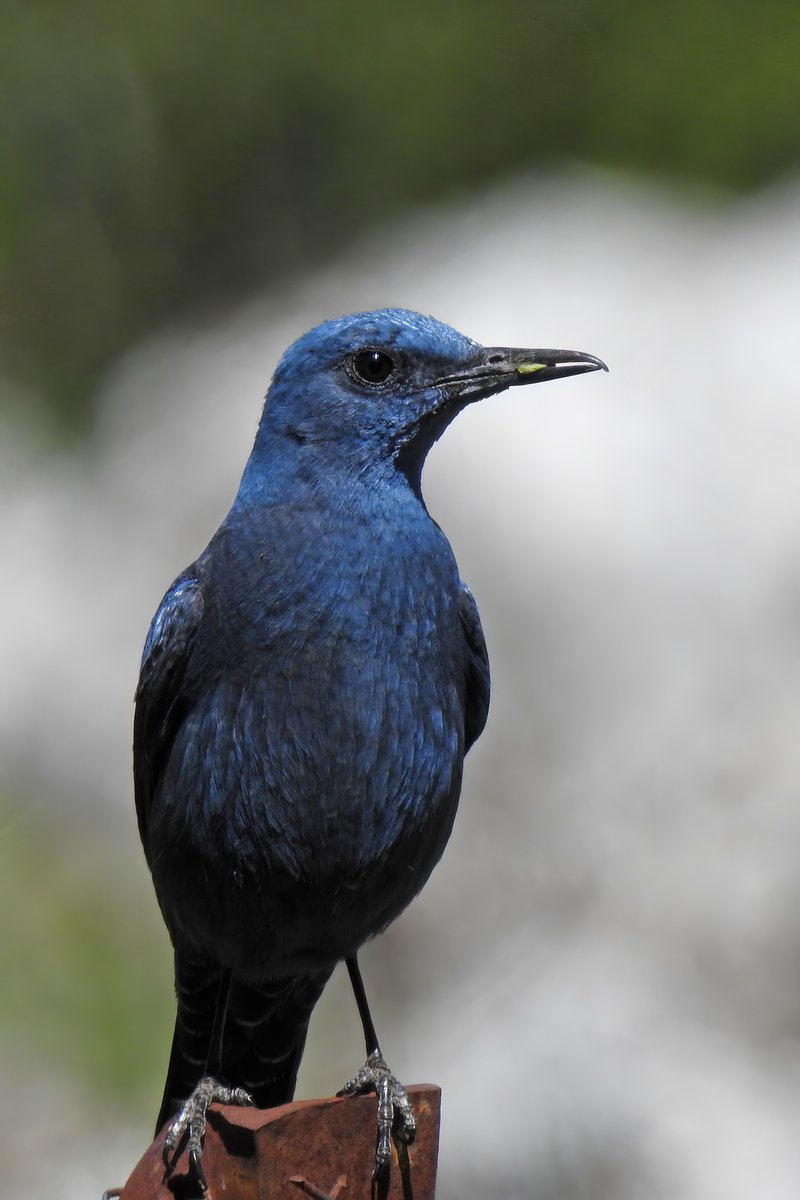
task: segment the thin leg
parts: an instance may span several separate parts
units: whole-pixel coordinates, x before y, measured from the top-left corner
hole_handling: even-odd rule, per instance
[[[212,1028],[209,1040],[209,1049],[206,1059],[204,1075],[222,1078],[223,1044],[225,1024],[230,996],[232,980],[232,972],[229,968],[222,974],[219,983]]]
[[[378,1137],[376,1151],[374,1178],[384,1177],[391,1159],[391,1138],[393,1130],[396,1137],[409,1145],[413,1140],[416,1132],[415,1118],[405,1089],[392,1073],[383,1058],[370,1012],[356,956],[345,960],[363,1028],[367,1054],[367,1062],[338,1094],[354,1095],[375,1090],[378,1104],[377,1115]]]
[[[365,991],[358,964],[356,954],[345,960],[350,980],[363,1028],[367,1057],[376,1052],[380,1056],[380,1049],[376,1032],[369,1009]]]

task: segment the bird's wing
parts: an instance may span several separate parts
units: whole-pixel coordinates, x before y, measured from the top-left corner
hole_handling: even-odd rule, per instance
[[[139,681],[135,699],[134,736],[134,781],[136,808],[140,834],[147,852],[146,834],[148,813],[163,766],[185,713],[188,700],[183,688],[187,665],[203,613],[203,598],[199,581],[190,570],[181,575],[166,594],[152,622],[144,648]]]
[[[487,718],[490,694],[490,671],[487,651],[477,606],[471,591],[463,582],[459,598],[459,612],[467,650],[466,671],[465,742],[465,749],[469,749],[482,732]]]

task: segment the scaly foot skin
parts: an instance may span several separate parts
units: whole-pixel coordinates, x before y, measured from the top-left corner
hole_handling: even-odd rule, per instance
[[[224,1104],[250,1106],[254,1103],[248,1092],[240,1088],[231,1089],[222,1085],[211,1076],[205,1076],[199,1082],[190,1096],[184,1103],[168,1130],[162,1151],[167,1179],[174,1171],[186,1134],[186,1145],[190,1166],[196,1180],[203,1192],[207,1190],[207,1181],[202,1166],[202,1146],[206,1123],[206,1115],[209,1105],[215,1101]]]
[[[411,1104],[405,1089],[389,1069],[379,1051],[372,1051],[365,1064],[349,1082],[338,1092],[339,1096],[355,1095],[375,1091],[377,1096],[377,1116],[378,1138],[376,1152],[374,1177],[381,1175],[388,1167],[391,1157],[391,1139],[393,1131],[396,1137],[408,1144],[413,1142],[416,1132],[416,1124]]]

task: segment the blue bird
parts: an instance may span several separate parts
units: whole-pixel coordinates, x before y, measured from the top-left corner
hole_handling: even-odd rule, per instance
[[[458,570],[450,545],[422,502],[421,471],[431,445],[466,405],[508,388],[605,368],[599,358],[573,351],[486,348],[435,319],[397,308],[329,320],[292,344],[275,371],[252,450],[231,510],[203,553],[172,584],[156,613],[144,647],[134,723],[135,796],[140,833],[162,913],[174,947],[177,1019],[158,1129],[177,1112],[166,1138],[165,1161],[172,1167],[185,1141],[197,1181],[205,1188],[201,1157],[206,1108],[213,1099],[271,1107],[291,1100],[312,1010],[337,962],[347,963],[363,1026],[368,1059],[344,1092],[376,1090],[379,1102],[378,1172],[389,1162],[391,1132],[411,1141],[415,1126],[408,1098],[381,1055],[355,957],[363,943],[386,928],[419,892],[443,852],[455,817],[465,754],[484,728],[489,702],[489,667],[477,607]]]

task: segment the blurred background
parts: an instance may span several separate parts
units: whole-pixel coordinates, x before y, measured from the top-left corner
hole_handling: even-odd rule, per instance
[[[393,303],[431,312],[485,343],[568,346],[602,355],[612,372],[494,398],[464,414],[432,453],[425,479],[427,504],[449,536],[480,605],[492,659],[494,691],[489,727],[468,761],[461,813],[445,858],[415,906],[364,955],[363,968],[385,1050],[398,1075],[444,1086],[440,1196],[549,1200],[794,1200],[800,1175],[800,804],[800,484],[796,341],[800,244],[800,7],[790,1],[674,0],[404,4],[201,2],[5,1],[0,59],[0,562],[0,1058],[0,1196],[86,1198],[123,1181],[149,1142],[163,1082],[173,1015],[170,954],[135,831],[130,764],[132,699],[146,626],[167,584],[204,546],[232,499],[278,354],[308,326],[338,313]],[[360,1063],[362,1042],[345,980],[335,977],[313,1021],[299,1094],[329,1095]]]

